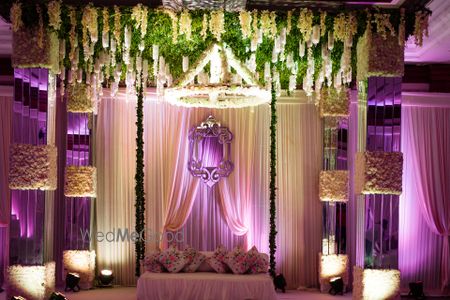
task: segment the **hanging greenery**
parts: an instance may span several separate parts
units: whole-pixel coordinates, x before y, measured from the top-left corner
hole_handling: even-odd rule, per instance
[[[356,41],[363,35],[368,23],[374,32],[378,32],[384,36],[395,35],[403,40],[413,33],[420,42],[427,33],[427,17],[429,12],[422,10],[401,14],[399,9],[387,9],[351,11],[344,9],[326,12],[304,8],[300,11],[278,12],[259,11],[245,12],[229,12],[221,10],[211,11],[199,10],[176,12],[165,9],[152,9],[142,5],[131,7],[120,7],[70,6],[57,0],[52,0],[47,4],[33,4],[29,1],[15,3],[11,9],[11,18],[14,33],[28,28],[57,33],[60,40],[60,65],[64,81],[88,81],[93,85],[92,78],[96,80],[95,84],[112,87],[123,81],[134,83],[129,74],[135,72],[138,59],[145,62],[143,69],[145,85],[157,85],[157,77],[162,74],[165,79],[164,84],[169,85],[182,75],[183,56],[195,63],[200,55],[214,42],[223,42],[229,45],[239,60],[254,65],[254,72],[262,85],[266,82],[264,72],[266,63],[272,63],[279,74],[281,88],[286,89],[301,85],[308,94],[324,85],[340,87],[352,81],[356,71]],[[63,75],[65,69],[70,76]]]
[[[276,105],[277,101],[276,96],[275,83],[272,83],[271,88],[272,99],[270,104],[271,110],[270,138],[270,224],[269,241],[270,263],[270,267],[269,271],[272,277],[275,277],[276,273],[276,263],[275,258],[276,248],[276,237],[277,233],[276,226],[276,163],[277,156],[276,155],[276,132],[277,120]]]
[[[136,222],[135,229],[137,233],[143,233],[145,226],[145,203],[144,180],[144,148],[143,133],[144,129],[143,120],[143,100],[144,96],[143,91],[143,77],[141,72],[139,79],[139,84],[137,87],[137,98],[136,113],[137,117],[136,124],[137,129],[136,144],[136,170],[135,179],[136,183],[135,188],[136,200],[135,205],[136,213]],[[140,276],[140,260],[144,259],[145,251],[145,243],[143,239],[137,238],[135,243],[136,257],[136,276]]]

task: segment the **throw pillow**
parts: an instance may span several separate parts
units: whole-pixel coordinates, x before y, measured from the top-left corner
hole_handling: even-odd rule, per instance
[[[256,247],[254,245],[247,253],[247,263],[249,267],[248,272],[249,273],[251,274],[264,273],[268,272],[269,264],[269,262],[267,258],[263,253],[259,253]]]
[[[239,246],[237,246],[230,252],[226,254],[224,261],[232,271],[235,274],[243,274],[249,269],[249,265],[247,263],[247,255],[245,251]]]
[[[184,268],[183,269],[184,272],[193,273],[191,272],[196,272],[199,267],[201,264],[206,258],[206,256],[198,251],[191,247],[186,247],[184,251],[184,255],[187,259],[188,261]]]
[[[227,251],[223,245],[222,245],[217,248],[212,256],[212,257],[207,258],[206,261],[210,266],[212,268],[218,273],[226,273],[228,270],[228,268],[224,261]]]
[[[182,270],[189,260],[184,256],[183,252],[178,250],[175,245],[171,245],[169,248],[161,252],[159,256],[158,260],[168,271],[172,273],[176,273]]]
[[[156,250],[151,252],[145,256],[144,261],[144,265],[145,271],[151,272],[154,273],[160,273],[164,271],[163,267],[159,261],[158,259],[161,252],[159,248]]]

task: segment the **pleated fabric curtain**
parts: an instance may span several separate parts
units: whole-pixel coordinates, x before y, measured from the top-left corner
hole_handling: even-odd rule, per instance
[[[115,232],[128,229],[130,234],[135,229],[135,191],[136,141],[136,108],[136,97],[126,97],[123,93],[119,99],[103,98],[99,104],[99,111],[96,126],[96,138],[95,160],[97,171],[96,226],[95,230],[104,234],[105,236],[103,241],[98,240],[96,244],[97,260],[97,269],[113,269],[116,283],[124,285],[135,285],[135,252],[134,243],[129,240],[121,241],[113,240],[112,234],[106,236],[108,232]]]
[[[312,104],[279,104],[278,109],[277,148],[278,162],[277,173],[278,171],[277,184],[278,188],[277,215],[277,263],[278,271],[283,273],[290,288],[317,286],[318,276],[318,254],[321,250],[321,234],[322,230],[321,215],[322,206],[318,196],[318,182],[322,159],[322,140],[320,119],[316,107]]]
[[[405,287],[409,281],[422,280],[426,289],[442,292],[449,283],[450,263],[449,265],[450,250],[448,245],[450,237],[450,114],[450,105],[447,98],[447,106],[430,106],[431,100],[425,97],[422,103],[405,104],[402,108],[402,150],[404,154],[404,168],[403,191],[400,204],[399,265],[402,275],[403,284]]]
[[[255,246],[261,251],[268,252],[269,188],[269,138],[270,110],[268,105],[250,108],[213,110],[200,108],[184,108],[170,105],[152,98],[144,102],[144,133],[146,212],[146,229],[152,234],[146,244],[147,251],[161,245],[159,238],[170,220],[180,223],[174,227],[184,232],[185,243],[203,250],[214,250],[220,243],[230,248],[238,245]],[[320,250],[321,240],[321,207],[318,197],[318,176],[321,165],[321,141],[320,120],[314,104],[306,104],[305,98],[292,103],[279,105],[278,146],[278,254],[277,258],[279,271],[284,273],[290,287],[315,286],[317,281],[317,254]],[[106,232],[119,228],[134,230],[134,217],[135,127],[135,97],[122,95],[115,99],[103,98],[100,104],[96,128],[96,164],[98,171],[98,192],[96,214],[96,230]],[[249,230],[240,236],[234,234],[225,218],[219,184],[210,189],[197,178],[192,178],[187,169],[188,132],[191,127],[197,126],[211,114],[234,133],[231,151],[236,174],[227,179],[230,190],[230,199],[239,199],[243,205],[237,205],[244,210],[239,212],[242,223]],[[134,276],[135,259],[134,244],[130,242],[97,243],[98,268],[113,268],[117,283],[134,284],[136,280]],[[193,199],[189,205],[190,214],[177,221],[175,215],[170,216],[170,199],[174,194]],[[198,180],[198,187],[195,195],[188,191],[189,185]],[[181,180],[175,189],[174,178]],[[187,176],[176,173],[185,172]],[[239,171],[246,176],[237,175]],[[187,203],[177,202],[181,206]]]

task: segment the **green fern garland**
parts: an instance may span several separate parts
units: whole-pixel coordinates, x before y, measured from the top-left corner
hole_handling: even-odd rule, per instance
[[[137,101],[136,112],[137,118],[136,125],[137,129],[136,142],[136,171],[135,178],[136,182],[135,189],[136,198],[135,207],[135,212],[136,222],[135,229],[137,233],[143,233],[145,226],[145,203],[144,180],[144,161],[143,120],[143,77],[141,73],[139,78],[140,82],[137,88]],[[145,249],[145,244],[143,239],[137,238],[135,243],[136,259],[136,276],[140,276],[140,260],[144,259]]]
[[[276,226],[276,183],[276,165],[277,161],[276,150],[276,132],[277,120],[276,105],[277,101],[274,83],[272,82],[271,92],[272,98],[270,106],[271,106],[271,113],[270,136],[270,229],[269,238],[270,260],[270,269],[269,271],[272,277],[275,277],[276,273],[276,263],[275,258],[276,248],[276,237],[277,233]]]

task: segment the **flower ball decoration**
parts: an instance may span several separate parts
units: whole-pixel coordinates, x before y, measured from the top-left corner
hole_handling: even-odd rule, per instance
[[[403,153],[399,152],[384,152],[378,151],[368,152],[360,152],[356,153],[355,168],[355,192],[358,194],[382,194],[401,195],[402,190]]]
[[[53,145],[40,145],[18,144],[13,144],[10,148],[9,188],[15,190],[55,190],[57,186],[57,148]]]
[[[42,266],[31,266],[13,265],[8,267],[6,272],[7,280],[7,300],[14,296],[20,295],[26,299],[35,300],[41,300],[48,299],[55,290],[55,262],[49,262]]]
[[[336,202],[347,202],[349,197],[348,198],[349,178],[349,172],[345,170],[335,170],[331,171],[321,171],[320,175],[319,196],[321,201]]]
[[[96,168],[91,166],[66,166],[65,179],[64,193],[66,197],[96,197]]]
[[[69,85],[67,93],[68,94],[67,111],[77,113],[89,113],[93,112],[92,91],[89,85],[82,83],[75,83],[70,85]]]
[[[404,47],[400,44],[397,36],[388,35],[384,36],[366,29],[366,33],[359,39],[357,46],[357,80],[360,81],[372,76],[385,77],[402,77],[404,73]]]
[[[337,89],[333,87],[323,87],[320,93],[320,102],[319,100],[320,116],[323,117],[349,117],[349,108],[350,98],[349,89],[343,87]]]
[[[63,252],[63,265],[65,276],[69,273],[77,273],[80,277],[80,281],[79,285],[81,289],[88,289],[93,287],[93,283],[95,278],[95,261],[96,255],[95,251],[81,250],[67,250]]]
[[[46,68],[57,72],[59,68],[59,41],[56,33],[44,31],[44,35],[42,37],[42,41],[39,41],[39,36],[37,28],[25,28],[23,27],[17,31],[13,31],[12,52],[11,60],[13,68]]]
[[[347,285],[349,281],[349,274],[348,270],[349,264],[348,256],[343,254],[338,254],[324,255],[321,253],[319,253],[319,276],[320,290],[323,292],[327,292],[330,288],[330,280],[336,277],[341,277],[343,280],[345,285]]]
[[[364,269],[355,265],[353,272],[354,281],[353,284],[353,299],[374,300],[391,300],[399,298],[400,288],[400,271],[393,269]]]

